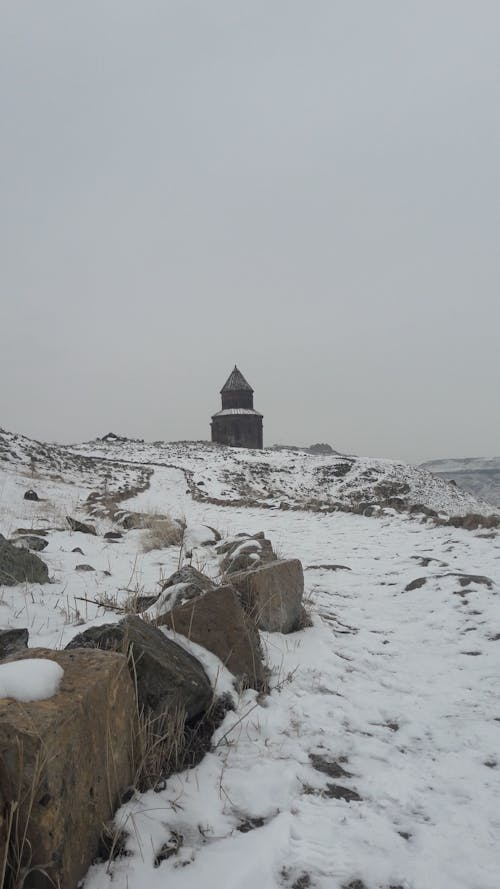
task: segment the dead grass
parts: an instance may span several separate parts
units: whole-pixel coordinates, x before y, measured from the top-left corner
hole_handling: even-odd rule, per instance
[[[159,549],[163,549],[172,546],[179,546],[182,542],[184,530],[181,524],[175,520],[169,517],[159,517],[151,516],[150,523],[147,524],[145,532],[142,539],[142,548],[144,553]]]
[[[133,755],[135,767],[134,787],[141,792],[154,788],[158,788],[161,781],[173,773],[180,770],[186,745],[185,734],[185,710],[181,707],[175,707],[157,717],[143,711],[138,714],[135,733],[133,739]]]
[[[25,765],[23,743],[17,739],[18,773],[18,785],[13,799],[5,803],[5,847],[0,852],[0,885],[5,889],[22,889],[30,884],[30,880],[36,880],[35,874],[43,875],[47,885],[58,887],[46,871],[50,863],[37,863],[33,861],[32,848],[28,836],[29,828],[32,818],[34,805],[40,790],[47,762],[47,756],[42,744],[35,759],[31,772],[31,781],[24,787]]]

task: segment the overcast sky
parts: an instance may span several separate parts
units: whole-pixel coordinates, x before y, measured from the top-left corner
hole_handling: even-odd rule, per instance
[[[264,413],[265,444],[328,442],[339,450],[418,461],[432,457],[500,454],[500,3],[483,0],[209,0],[0,0],[0,206],[1,360],[0,426],[45,440],[76,441],[113,431],[147,439],[208,439],[210,415],[220,408],[219,390],[236,362],[255,390],[255,406]]]

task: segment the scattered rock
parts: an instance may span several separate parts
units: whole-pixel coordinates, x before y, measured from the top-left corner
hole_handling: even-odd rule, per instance
[[[19,656],[49,659],[59,664],[64,670],[59,692],[49,699],[25,703],[9,700],[0,701],[0,785],[5,804],[21,801],[16,817],[16,834],[12,843],[21,843],[25,831],[25,850],[31,869],[24,885],[39,889],[56,885],[66,889],[76,886],[87,871],[97,851],[102,824],[110,819],[124,789],[132,783],[134,775],[131,747],[136,710],[134,689],[123,655],[99,651],[51,651],[44,649],[31,649]]]
[[[337,564],[320,564],[318,565],[309,565],[306,570],[329,570],[333,571],[342,570],[346,570],[351,571],[352,569],[348,566]]]
[[[15,538],[10,541],[14,546],[25,548],[32,551],[39,552],[43,551],[48,545],[48,541],[40,536],[28,535],[30,536],[20,536]]]
[[[493,585],[492,579],[486,576],[465,574],[458,572],[446,572],[442,574],[432,575],[429,577],[420,577],[411,582],[405,587],[405,591],[412,591],[420,588],[431,578],[437,579],[449,577],[457,578],[461,587],[466,587],[473,583],[474,584],[486,586],[488,589],[492,589]]]
[[[405,588],[406,592],[412,591],[420,588],[425,585],[427,581],[427,577],[421,577],[414,580],[408,584]]]
[[[39,501],[40,499],[38,495],[35,491],[30,489],[30,490],[26,491],[24,495],[24,500],[33,501]]]
[[[15,532],[16,535],[27,536],[33,535],[40,536],[46,536],[48,532],[47,529],[22,528],[18,528]]]
[[[251,817],[249,816],[242,819],[237,826],[237,830],[242,833],[246,833],[259,828],[266,824],[266,818],[260,816],[256,817]]]
[[[351,778],[352,774],[343,768],[337,761],[327,759],[324,755],[311,753],[309,755],[312,765],[316,770],[321,772],[332,778],[338,779],[341,778]]]
[[[137,694],[140,707],[158,717],[174,707],[182,707],[186,713],[186,718],[190,719],[204,712],[212,701],[212,689],[204,670],[198,661],[178,644],[169,639],[158,629],[134,615],[129,615],[118,623],[91,627],[74,638],[66,648],[99,648],[127,653],[129,668],[137,684]]]
[[[307,795],[312,795],[330,799],[341,799],[347,802],[359,801],[363,800],[357,792],[341,785],[331,783],[327,783],[326,788],[315,788],[308,785],[303,785],[303,792]]]
[[[484,515],[472,513],[463,516],[451,516],[444,524],[450,525],[456,528],[463,528],[467,530],[474,530],[478,528],[489,529],[493,529],[500,528],[500,515]]]
[[[123,536],[122,532],[113,531],[109,531],[104,534],[104,539],[111,540],[117,540],[122,538]]]
[[[95,526],[81,522],[69,516],[66,516],[66,519],[70,528],[72,531],[97,536],[97,532]]]
[[[252,537],[241,534],[235,539],[220,544],[216,548],[217,554],[223,554],[224,558],[221,563],[221,572],[228,574],[238,573],[276,560],[277,558],[273,550],[271,542],[260,532]]]
[[[231,575],[231,582],[237,591],[244,608],[253,617],[259,629],[287,633],[293,632],[301,626],[303,619],[302,599],[304,590],[304,579],[301,561],[296,560],[276,560],[251,571]]]
[[[432,518],[437,518],[438,514],[435,510],[422,504],[412,504],[408,510],[411,515],[422,514],[427,517]]]
[[[150,527],[151,523],[151,516],[146,514],[131,512],[130,512],[117,516],[117,521],[126,530],[144,529]],[[162,518],[158,516],[157,518]]]
[[[17,547],[8,541],[0,533],[0,584],[11,586],[20,583],[28,582],[39,583],[47,583],[49,579],[47,566],[38,556],[26,549]]]
[[[486,576],[478,575],[473,575],[451,572],[449,572],[440,576],[446,577],[450,576],[458,579],[460,586],[465,587],[473,583],[479,585],[483,585],[492,590],[493,584],[492,579]]]
[[[186,565],[176,571],[163,583],[161,588],[162,592],[183,583],[186,587],[183,597],[185,600],[194,596],[198,596],[205,591],[216,588],[214,582],[207,576],[192,566]]]
[[[260,690],[266,688],[266,678],[258,632],[254,621],[244,610],[234,590],[228,586],[211,589],[179,606],[175,605],[172,609],[158,618],[156,624],[166,626],[183,635],[217,655],[227,668],[246,685]]]
[[[79,554],[84,555],[84,554],[83,550],[79,547],[76,547],[72,549],[72,552],[75,553]]]
[[[0,660],[10,657],[18,652],[26,649],[28,645],[29,632],[27,628],[19,629],[0,629]]]
[[[96,571],[94,567],[88,564],[80,564],[75,566],[75,570],[77,571],[84,572],[91,572]]]

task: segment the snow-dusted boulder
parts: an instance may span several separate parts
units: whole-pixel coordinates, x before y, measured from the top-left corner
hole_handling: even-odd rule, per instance
[[[232,575],[231,582],[237,591],[245,609],[255,620],[259,629],[274,632],[289,633],[299,629],[302,624],[304,613],[302,602],[304,587],[304,579],[302,565],[298,559],[291,560],[277,560],[252,570]]]
[[[161,716],[174,706],[185,710],[187,720],[205,712],[212,699],[212,691],[210,683],[203,668],[194,656],[165,636],[161,631],[135,615],[129,615],[118,623],[91,627],[78,635],[66,646],[66,651],[81,648],[99,648],[127,653],[129,668],[136,684],[139,707],[155,716]]]
[[[226,574],[231,574],[247,570],[272,561],[277,558],[273,550],[271,541],[266,538],[262,532],[255,536],[241,535],[222,542],[215,548],[219,555],[224,555],[221,564],[221,573]]]
[[[234,590],[228,586],[212,588],[168,610],[157,619],[157,624],[166,626],[214,653],[235,676],[246,686],[262,689],[266,687],[266,677],[258,631],[253,618],[245,612]]]
[[[10,586],[25,582],[42,583],[47,583],[49,578],[47,565],[36,555],[24,547],[18,548],[8,541],[0,533],[0,585],[6,585]]]

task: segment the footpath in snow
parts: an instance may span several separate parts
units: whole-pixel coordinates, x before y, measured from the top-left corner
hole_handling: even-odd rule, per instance
[[[279,889],[340,889],[349,885],[356,889],[499,889],[500,707],[498,688],[500,657],[500,547],[498,541],[465,531],[421,525],[398,516],[374,519],[342,514],[332,515],[225,508],[194,503],[187,495],[181,472],[157,469],[150,489],[131,504],[135,509],[156,508],[186,515],[188,522],[206,522],[228,532],[265,530],[283,556],[302,558],[314,626],[290,636],[263,634],[266,653],[273,670],[273,691],[267,700],[245,691],[214,737],[215,748],[196,769],[170,778],[164,792],[140,795],[118,812],[117,821],[127,830],[129,856],[91,869],[84,889],[163,887],[174,889]],[[408,584],[425,576],[426,581],[406,592]],[[197,650],[213,672],[211,657]],[[459,574],[475,575],[474,580],[453,576]]]

